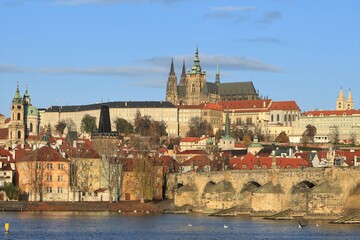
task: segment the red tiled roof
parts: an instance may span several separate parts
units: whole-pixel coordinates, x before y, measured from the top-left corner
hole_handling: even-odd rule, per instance
[[[35,158],[39,161],[54,161],[61,162],[68,161],[67,159],[63,158],[61,154],[56,150],[50,147],[46,146],[40,148],[30,152],[27,154],[25,154],[22,158],[18,158],[16,155],[16,161],[31,161],[35,160]]]
[[[300,109],[296,102],[294,101],[279,101],[277,102],[272,102],[269,108],[271,110],[299,110],[300,112]]]
[[[203,170],[203,167],[206,165],[211,165],[212,161],[206,156],[195,156],[185,161],[180,165],[185,166],[197,166],[199,167],[198,170]]]
[[[223,109],[249,109],[247,110],[254,109],[267,109],[272,100],[270,99],[266,99],[268,100],[241,100],[225,101],[221,101],[217,103],[222,106]]]
[[[5,124],[9,123],[11,119],[10,118],[6,118],[5,120]]]
[[[208,103],[204,103],[199,105],[201,109],[208,109],[222,111],[222,106],[219,104]]]
[[[269,170],[272,166],[273,157],[255,157],[253,154],[249,153],[247,155],[241,158],[237,157],[233,157],[229,159],[229,162],[230,168],[235,169],[241,169],[246,170],[255,169],[254,166],[258,166],[258,168],[263,168],[264,165]],[[309,164],[305,159],[301,158],[290,158],[278,157],[274,160],[276,160],[276,165],[281,167],[279,168],[288,168],[288,167],[292,168],[305,167],[309,166]]]
[[[206,155],[207,153],[205,151],[201,150],[186,150],[181,152],[175,153],[178,155],[186,155],[193,154],[202,155]]]
[[[315,110],[313,111],[309,111],[304,113],[304,116],[328,116],[332,115],[341,116],[350,116],[356,114],[360,114],[360,110]]]
[[[4,149],[0,149],[0,161],[5,162],[14,162],[13,156],[9,151]]]
[[[184,137],[180,139],[180,142],[197,142],[201,140],[203,138],[199,137]]]
[[[201,107],[199,106],[201,105],[177,105],[176,107],[179,109],[199,109],[199,111]]]
[[[4,116],[4,115],[0,113],[0,116]]]
[[[8,137],[8,128],[2,128],[4,129],[0,129],[0,139],[7,139]]]
[[[235,148],[241,148],[246,149],[246,146],[241,143],[235,143]]]

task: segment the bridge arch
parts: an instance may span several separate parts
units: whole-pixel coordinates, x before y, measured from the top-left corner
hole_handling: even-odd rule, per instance
[[[360,209],[359,203],[360,199],[360,182],[358,182],[352,187],[351,187],[346,197],[345,202],[345,209]]]
[[[241,208],[247,209],[251,209],[252,201],[252,195],[255,191],[261,187],[261,184],[258,182],[254,180],[253,180],[246,182],[240,190],[240,191],[237,196],[237,205]]]
[[[205,205],[206,207],[214,209],[220,209],[227,208],[231,207],[233,202],[234,202],[236,194],[236,191],[231,182],[225,180],[218,183],[212,182],[214,181],[209,181],[206,185],[201,195],[201,199]]]
[[[311,190],[312,189],[317,185],[312,182],[307,180],[304,180],[292,186],[290,190],[290,206],[293,210],[301,212],[307,212],[308,199],[308,195]]]

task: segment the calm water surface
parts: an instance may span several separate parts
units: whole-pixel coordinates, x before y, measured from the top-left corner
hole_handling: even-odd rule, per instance
[[[200,214],[173,215],[130,213],[107,213],[51,212],[44,212],[40,213],[32,212],[0,212],[1,235],[1,239],[75,239],[79,240],[86,239],[154,239],[158,240],[163,239],[280,239],[360,239],[360,225],[337,225],[329,224],[325,221],[301,221],[308,225],[304,228],[299,230],[297,221],[273,221],[247,217],[225,218],[210,217]],[[10,222],[10,230],[9,234],[3,234],[4,224]],[[224,224],[229,227],[224,229]]]

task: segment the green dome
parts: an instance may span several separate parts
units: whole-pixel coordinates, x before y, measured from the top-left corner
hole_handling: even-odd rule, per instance
[[[37,108],[34,108],[36,107],[30,105],[30,106],[27,107],[27,115],[30,116],[38,116],[38,112]]]

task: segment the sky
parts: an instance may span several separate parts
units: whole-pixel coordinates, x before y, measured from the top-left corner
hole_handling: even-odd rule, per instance
[[[174,59],[175,71],[180,81],[182,61],[186,60],[186,69],[192,68],[195,49],[198,45],[201,66],[207,73],[207,81],[214,82],[217,61],[219,65],[222,82],[252,81],[260,94],[276,101],[295,100],[303,112],[318,109],[334,109],[340,87],[344,90],[345,98],[351,88],[356,110],[360,108],[360,1],[356,0],[236,0],[232,1],[202,0],[0,0],[0,113],[9,117],[11,103],[18,81],[22,95],[27,85],[34,107],[45,108],[55,105],[73,105],[112,101],[155,101],[165,100],[166,85],[172,57]]]

